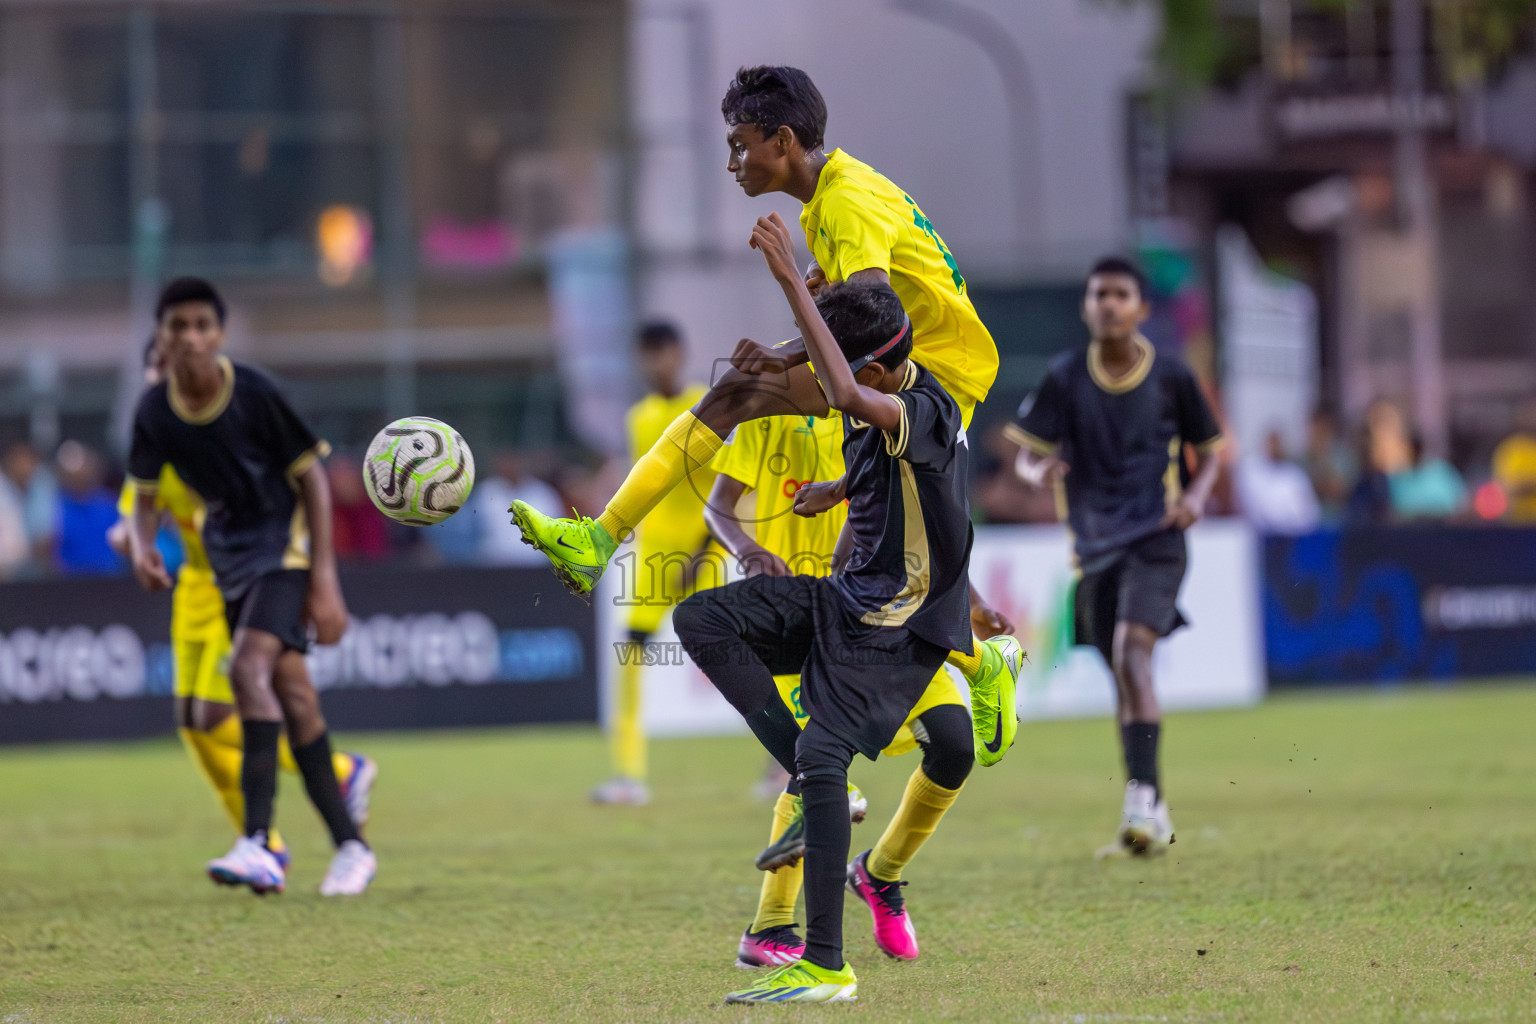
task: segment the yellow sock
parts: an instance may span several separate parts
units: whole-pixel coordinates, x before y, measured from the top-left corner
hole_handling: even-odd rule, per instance
[[[688,410],[674,420],[650,450],[637,461],[597,521],[617,541],[623,541],[665,495],[680,483],[690,473],[709,463],[723,444],[722,439]]]
[[[959,789],[950,790],[933,784],[919,765],[910,778],[901,802],[887,829],[869,855],[867,866],[870,874],[882,881],[899,881],[902,876],[902,871],[936,829],[941,819],[960,793]]]
[[[345,783],[352,770],[352,761],[349,755],[341,752],[333,752],[333,767],[338,783]]]
[[[611,730],[611,756],[616,774],[635,780],[645,780],[647,772],[647,750],[642,718],[641,666],[633,659],[620,664]]]
[[[232,715],[208,732],[180,728],[179,733],[192,758],[212,787],[238,832],[244,829],[244,807],[241,786],[241,770],[243,758],[243,747],[239,719]],[[236,742],[230,743],[231,731]]]
[[[969,682],[973,680],[981,673],[984,663],[984,646],[980,640],[976,640],[973,644],[974,653],[969,655],[956,651],[950,651],[946,659],[948,663],[955,666]]]
[[[803,883],[803,860],[794,866],[764,873],[757,912],[750,930],[757,932],[769,927],[788,925],[794,923],[795,907]],[[770,834],[770,842],[777,838],[790,823],[795,798],[781,792],[775,805],[773,825]]]

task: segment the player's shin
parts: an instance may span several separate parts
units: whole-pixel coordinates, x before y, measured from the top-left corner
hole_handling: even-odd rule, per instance
[[[756,933],[768,928],[791,925],[794,921],[794,914],[803,879],[803,864],[797,864],[764,873],[757,912],[750,930]],[[782,792],[776,801],[769,841],[776,840],[790,824],[794,816],[795,798]]]
[[[246,836],[253,837],[270,832],[276,788],[278,764],[277,750],[283,724],[276,721],[244,720],[242,724],[244,753],[241,774],[241,788],[245,806],[243,831]]]
[[[870,874],[878,880],[892,882],[901,880],[904,869],[936,830],[940,821],[959,795],[960,787],[948,788],[935,784],[920,765],[911,775],[899,806],[884,833],[869,855],[867,863]]]
[[[335,846],[341,846],[345,841],[361,839],[357,827],[348,812],[334,770],[332,749],[327,732],[307,744],[293,749],[293,754],[304,782],[307,794],[329,831]]]
[[[723,444],[723,440],[690,411],[679,416],[647,453],[637,461],[597,521],[616,540],[621,541],[630,534],[659,501],[690,473],[709,463]]]

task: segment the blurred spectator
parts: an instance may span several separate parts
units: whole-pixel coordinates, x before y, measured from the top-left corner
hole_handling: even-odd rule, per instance
[[[1320,507],[1321,519],[1327,523],[1335,524],[1343,520],[1345,507],[1359,471],[1359,461],[1347,442],[1340,435],[1337,422],[1329,411],[1317,409],[1310,420],[1305,460],[1303,464]]]
[[[1029,487],[1018,475],[1014,468],[1019,445],[1003,436],[1003,425],[999,424],[984,433],[973,466],[973,512],[979,512],[983,521],[993,523],[1053,523],[1059,521],[1055,490]]]
[[[557,515],[562,509],[561,497],[552,486],[528,472],[522,458],[516,452],[506,451],[495,456],[493,473],[476,484],[470,502],[478,534],[477,554],[479,563],[490,565],[544,565],[548,561],[537,550],[523,543],[518,530],[509,525],[508,509],[514,500],[523,500],[538,509]]]
[[[28,442],[18,442],[7,449],[2,459],[5,478],[15,489],[30,549],[30,565],[37,572],[51,563],[56,525],[57,483],[53,474],[45,464],[34,446]]]
[[[1447,461],[1426,454],[1422,438],[1415,433],[1410,443],[1410,464],[1388,477],[1393,516],[1400,520],[1431,519],[1445,519],[1463,512],[1468,504],[1468,491],[1458,472]]]
[[[1319,503],[1308,475],[1302,468],[1287,459],[1281,434],[1276,429],[1267,434],[1265,451],[1247,454],[1239,461],[1235,484],[1239,503],[1248,520],[1262,532],[1289,535],[1301,534],[1316,529],[1321,519]]]
[[[8,479],[0,478],[0,580],[14,577],[28,561],[31,555],[21,503],[16,490]]]
[[[1516,415],[1516,431],[1497,446],[1492,457],[1493,478],[1503,491],[1508,503],[1505,515],[1510,522],[1526,524],[1536,523],[1536,399],[1527,399],[1519,408]]]
[[[337,558],[352,560],[380,560],[389,554],[389,521],[373,505],[364,486],[360,462],[351,457],[336,455],[327,465],[333,504],[333,542]]]
[[[1344,520],[1351,526],[1378,525],[1390,522],[1394,512],[1390,481],[1391,477],[1410,468],[1412,460],[1407,428],[1401,412],[1392,402],[1377,399],[1368,409],[1360,437],[1360,471],[1347,503]]]
[[[57,458],[59,481],[55,562],[59,570],[66,575],[103,575],[120,573],[127,565],[109,543],[108,534],[119,518],[114,493],[105,486],[105,469],[101,456],[77,441],[67,441],[59,447]]]

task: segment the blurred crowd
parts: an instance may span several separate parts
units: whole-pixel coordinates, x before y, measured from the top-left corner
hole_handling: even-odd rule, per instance
[[[1321,528],[1378,526],[1396,523],[1495,521],[1536,525],[1536,402],[1534,398],[1519,409],[1516,428],[1483,463],[1464,474],[1448,461],[1430,454],[1400,407],[1385,400],[1373,404],[1352,436],[1326,411],[1313,415],[1302,451],[1290,452],[1279,431],[1271,432],[1262,450],[1236,453],[1210,513],[1245,516],[1265,533],[1298,534]],[[515,498],[543,509],[598,515],[628,467],[618,460],[573,461],[554,451],[522,452],[507,450],[483,459],[469,505],[440,526],[422,529],[397,525],[377,512],[364,489],[358,454],[341,452],[328,461],[335,505],[335,541],[339,557],[353,563],[403,559],[419,565],[542,566],[543,558],[521,542],[505,511]],[[117,520],[122,476],[104,455],[77,441],[65,441],[49,459],[28,442],[14,443],[0,454],[0,579],[126,574],[126,562],[107,542],[107,532]],[[1028,489],[1012,471],[1015,448],[995,430],[986,434],[973,490],[973,511],[986,522],[1054,522],[1058,518],[1054,494]],[[169,529],[161,540],[171,565],[176,563],[176,539]]]

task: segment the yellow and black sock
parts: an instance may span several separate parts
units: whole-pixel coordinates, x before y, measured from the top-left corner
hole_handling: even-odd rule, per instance
[[[709,463],[723,444],[723,440],[689,411],[682,414],[670,425],[649,451],[637,461],[597,521],[614,540],[622,542],[666,494],[683,481],[686,476]]]
[[[985,652],[987,648],[979,639],[973,643],[973,653],[968,655],[957,651],[950,651],[946,659],[948,663],[956,667],[968,682],[972,682],[979,677],[985,666]]]
[[[795,910],[802,884],[804,867],[803,861],[791,867],[784,867],[775,872],[764,872],[758,908],[749,931],[756,932],[772,927],[794,924]],[[770,843],[777,839],[789,825],[793,817],[795,798],[782,792],[775,803],[773,822],[769,838]]]
[[[903,870],[937,828],[939,822],[958,796],[961,788],[947,789],[932,782],[920,766],[913,772],[896,813],[882,836],[869,855],[867,865],[870,874],[881,881],[889,882],[901,880]]]

